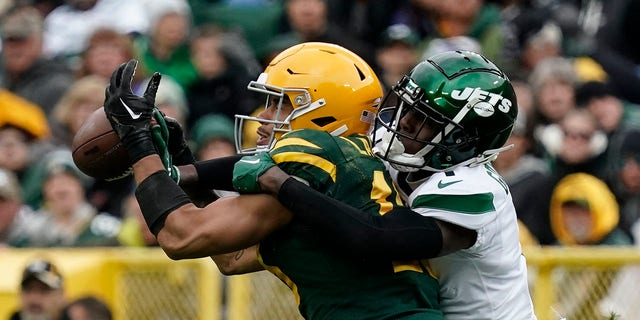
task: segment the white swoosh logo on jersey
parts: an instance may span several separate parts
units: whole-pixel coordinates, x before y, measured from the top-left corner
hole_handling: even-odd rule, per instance
[[[246,160],[242,159],[238,161],[251,164],[257,164],[261,161],[259,159],[251,160]]]
[[[120,100],[126,111],[130,114],[131,118],[135,120],[139,118],[143,114],[141,113],[137,113],[139,114],[134,113],[132,109],[120,98],[119,100]]]

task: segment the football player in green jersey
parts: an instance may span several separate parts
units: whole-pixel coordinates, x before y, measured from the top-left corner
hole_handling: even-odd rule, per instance
[[[424,261],[394,261],[386,259],[353,259],[347,254],[337,254],[331,246],[291,218],[291,214],[280,205],[275,198],[261,194],[223,197],[202,208],[195,206],[186,194],[168,175],[153,143],[149,128],[158,76],[153,77],[143,97],[131,95],[130,82],[136,63],[131,61],[114,72],[105,100],[105,112],[133,161],[134,176],[137,184],[136,195],[146,220],[164,251],[174,259],[212,256],[225,273],[242,273],[266,268],[289,285],[297,297],[301,314],[307,319],[444,319],[439,308],[438,284]],[[256,118],[240,117],[239,122],[255,120],[260,122],[258,144],[272,150],[275,159],[280,159],[285,170],[326,193],[372,215],[382,215],[392,210],[402,210],[400,197],[382,163],[373,156],[370,141],[367,137],[382,95],[379,81],[369,66],[358,56],[339,46],[322,43],[305,43],[288,49],[276,56],[261,76],[248,87],[267,94],[266,109]],[[201,185],[231,184],[230,169],[204,182],[215,165],[208,161],[206,165],[197,163],[181,167],[183,183],[196,176]],[[173,155],[181,154],[180,142],[170,143]],[[236,163],[238,158],[220,160],[216,162]],[[232,253],[258,243],[259,247]],[[218,255],[231,252],[237,259],[226,259],[229,255]],[[249,166],[254,160],[247,158],[242,160]],[[433,224],[425,223],[418,227],[432,228]]]
[[[506,75],[487,59],[476,53],[455,51],[436,55],[420,63],[387,94],[377,115],[378,131],[374,153],[386,162],[400,192],[412,211],[401,215],[392,210],[383,215],[374,216],[318,192],[284,173],[275,155],[259,157],[255,167],[261,167],[261,171],[248,171],[243,161],[236,168],[247,176],[237,175],[234,182],[239,188],[260,189],[276,194],[281,202],[305,225],[316,230],[338,249],[363,257],[411,258],[428,258],[440,280],[443,311],[447,319],[505,319],[536,319],[527,284],[526,263],[518,239],[518,230],[516,214],[507,185],[491,165],[491,160],[508,147],[502,147],[509,136],[518,111],[514,91]],[[430,241],[427,228],[416,228],[427,221],[436,222],[435,238],[442,237],[442,242]]]

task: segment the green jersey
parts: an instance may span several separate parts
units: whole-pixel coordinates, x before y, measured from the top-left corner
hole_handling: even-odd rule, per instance
[[[392,262],[382,257],[378,260],[361,260],[337,253],[328,244],[324,243],[307,227],[293,219],[291,223],[263,240],[259,248],[260,259],[264,266],[290,287],[296,296],[301,314],[308,319],[376,319],[444,319],[439,307],[438,282],[429,272],[427,261],[402,261]],[[402,205],[399,195],[381,161],[371,154],[371,141],[366,136],[335,137],[323,131],[305,129],[288,133],[278,140],[270,154],[276,164],[289,174],[303,180],[316,190],[373,215],[382,215],[394,208]]]

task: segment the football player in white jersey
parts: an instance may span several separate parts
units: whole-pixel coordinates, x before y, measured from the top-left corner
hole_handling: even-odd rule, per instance
[[[514,91],[507,76],[489,60],[476,53],[455,51],[436,55],[420,63],[387,94],[377,115],[374,153],[386,162],[410,210],[393,210],[381,216],[371,217],[318,193],[274,167],[256,177],[263,190],[276,194],[283,205],[296,212],[295,216],[318,230],[318,235],[330,239],[336,249],[366,259],[429,259],[428,264],[440,281],[443,310],[447,319],[527,320],[536,319],[528,287],[526,263],[519,243],[517,217],[507,185],[492,166],[491,161],[510,146],[503,146],[511,132],[518,111]]]

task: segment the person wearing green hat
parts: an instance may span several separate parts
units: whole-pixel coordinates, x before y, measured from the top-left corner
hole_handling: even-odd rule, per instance
[[[386,92],[395,84],[417,64],[419,56],[418,52],[419,38],[416,32],[410,26],[403,24],[396,24],[388,27],[382,34],[379,41],[379,45],[376,50],[376,62],[379,67],[379,77]]]
[[[210,114],[199,119],[194,125],[191,131],[192,139],[194,146],[195,155],[198,160],[208,160],[227,156],[236,155],[236,150],[234,144],[234,132],[233,123],[226,116],[217,114]]]

